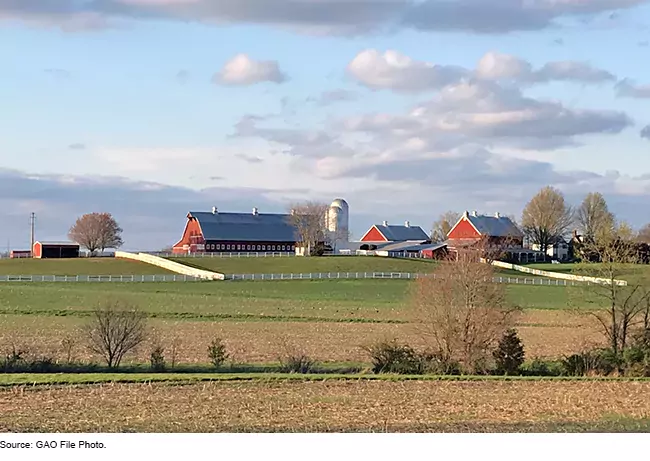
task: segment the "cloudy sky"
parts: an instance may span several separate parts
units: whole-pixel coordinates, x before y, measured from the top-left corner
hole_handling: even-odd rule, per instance
[[[111,211],[125,230],[126,249],[157,249],[175,242],[182,232],[186,211],[218,208],[225,211],[284,211],[291,201],[310,199],[328,201],[341,196],[350,202],[353,237],[360,237],[372,222],[409,220],[428,230],[437,214],[449,209],[520,215],[524,203],[541,187],[554,184],[576,203],[589,191],[604,192],[616,214],[637,226],[650,221],[650,11],[649,0],[0,0],[0,246],[25,247],[29,240],[29,212],[37,212],[37,238],[62,239],[78,214],[95,211]]]

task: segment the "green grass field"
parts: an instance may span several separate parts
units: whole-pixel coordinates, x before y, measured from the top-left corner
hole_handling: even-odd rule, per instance
[[[228,274],[243,274],[300,273],[361,272],[429,272],[435,269],[436,265],[435,261],[429,260],[401,259],[393,258],[353,256],[306,257],[246,257],[238,258],[202,257],[194,258],[184,257],[171,259],[182,264]]]
[[[113,297],[131,300],[153,317],[187,319],[293,320],[300,319],[325,319],[341,321],[404,321],[408,303],[408,290],[412,282],[405,280],[324,280],[311,281],[254,282],[250,281],[225,282],[107,283],[14,283],[0,284],[0,314],[86,316],[103,300]],[[568,305],[568,293],[571,288],[549,286],[507,285],[507,292],[513,302],[525,309],[565,309]]]
[[[339,272],[343,273],[384,272],[417,273],[427,273],[433,271],[437,266],[437,261],[418,259],[403,259],[367,256],[328,256],[307,258],[301,257],[268,257],[256,258],[252,257],[232,258],[206,257],[188,258],[190,257],[170,258],[174,261],[197,268],[228,274],[280,274],[315,273],[332,273]],[[496,275],[506,277],[531,278],[540,278],[536,276],[515,271],[498,269]]]
[[[133,261],[111,258],[78,258],[74,259],[0,259],[0,275],[55,275],[59,276],[94,275],[158,275],[171,273],[165,269],[147,264]]]

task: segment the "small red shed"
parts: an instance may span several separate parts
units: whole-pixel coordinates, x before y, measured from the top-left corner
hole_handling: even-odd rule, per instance
[[[70,242],[44,242],[38,241],[34,243],[32,254],[34,258],[78,258],[80,254],[80,247],[78,244]]]

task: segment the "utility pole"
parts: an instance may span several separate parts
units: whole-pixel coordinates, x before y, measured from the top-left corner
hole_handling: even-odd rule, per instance
[[[35,239],[35,223],[36,219],[35,214],[33,211],[30,216],[31,237],[31,241],[30,252],[33,252],[33,250]]]

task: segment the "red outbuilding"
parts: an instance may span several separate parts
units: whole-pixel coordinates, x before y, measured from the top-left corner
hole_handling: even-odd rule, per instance
[[[80,254],[80,245],[70,242],[44,242],[38,241],[34,243],[32,254],[34,258],[78,258]]]

